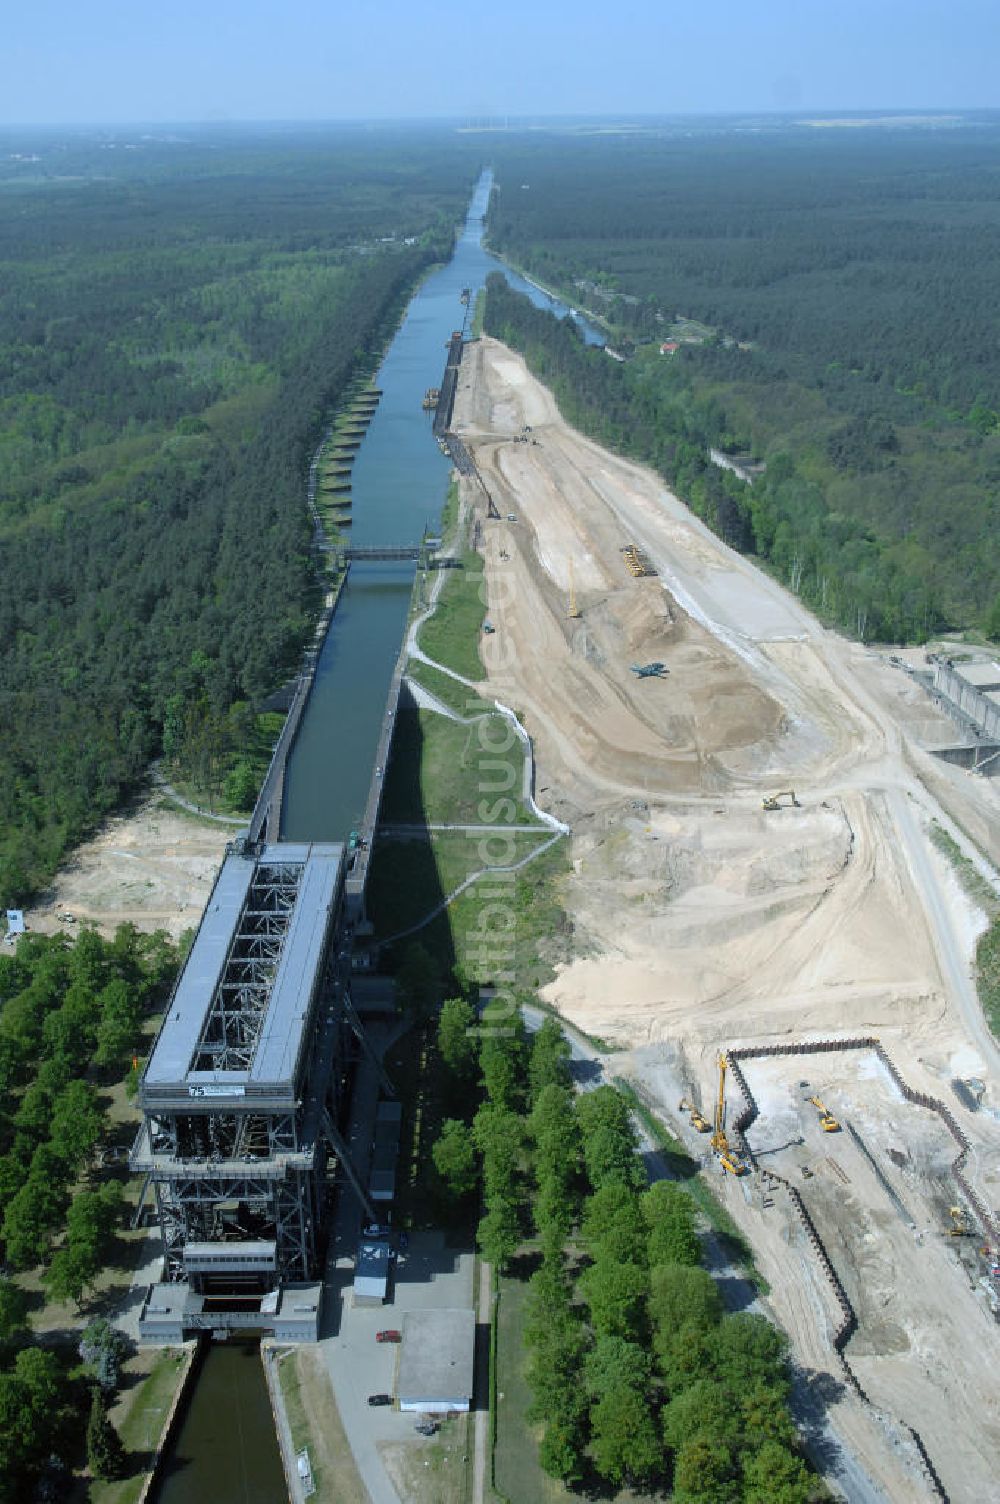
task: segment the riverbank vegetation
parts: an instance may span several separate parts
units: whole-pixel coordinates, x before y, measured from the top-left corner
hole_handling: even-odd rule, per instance
[[[207,131],[109,153],[106,140],[40,140],[30,172],[11,158],[0,172],[0,330],[0,898],[13,905],[43,884],[63,855],[111,809],[168,741],[181,761],[203,762],[232,714],[252,714],[295,666],[320,604],[304,490],[309,457],[332,405],[381,349],[422,271],[447,255],[475,170],[467,149],[435,136],[262,132],[257,137]],[[225,772],[242,778],[244,803],[251,775],[237,760]]]
[[[930,833],[932,842],[947,858],[967,895],[987,918],[987,926],[977,941],[975,956],[975,978],[978,997],[988,1024],[993,1033],[1000,1038],[1000,900],[994,887],[981,873],[945,829],[935,821],[931,823]]]
[[[315,1504],[367,1504],[369,1496],[358,1471],[321,1353],[314,1349],[299,1347],[287,1349],[276,1357],[275,1369],[283,1398],[295,1455],[307,1447],[311,1467]]]
[[[654,465],[696,512],[737,549],[755,553],[825,619],[867,640],[921,640],[943,628],[981,628],[1000,636],[1000,561],[988,546],[1000,514],[1000,269],[991,252],[1000,213],[994,166],[997,127],[984,124],[951,133],[772,130],[753,135],[726,133],[504,147],[487,228],[494,247],[578,304],[598,307],[612,323],[622,363],[585,349],[576,332],[491,282],[484,329],[513,344],[554,390],[568,419],[610,446]],[[751,486],[708,464],[708,446],[767,465]]]

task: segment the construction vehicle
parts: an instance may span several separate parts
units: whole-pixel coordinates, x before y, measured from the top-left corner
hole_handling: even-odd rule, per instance
[[[768,811],[776,811],[782,808],[781,800],[788,800],[790,807],[802,807],[793,790],[779,792],[772,796],[765,797],[762,802],[763,810]]]
[[[580,618],[581,614],[576,597],[573,566],[573,562],[571,558],[568,562],[569,578],[569,599],[567,612],[567,616],[572,619]]]
[[[724,1170],[735,1176],[743,1175],[746,1171],[736,1154],[734,1147],[729,1143],[725,1130],[725,1076],[727,1068],[726,1054],[720,1052],[718,1059],[719,1069],[719,1080],[715,1114],[714,1130],[711,1141],[711,1147],[718,1157]]]
[[[644,552],[634,545],[630,544],[625,546],[622,550],[626,566],[633,577],[638,578],[655,576],[656,571],[648,557]]]
[[[840,1131],[840,1124],[817,1096],[813,1096],[808,1099],[816,1108],[819,1114],[820,1126],[824,1132],[835,1132]]]
[[[691,1124],[699,1132],[710,1132],[711,1124],[703,1116],[694,1104],[683,1098],[679,1104],[679,1111],[689,1111]]]
[[[966,1222],[962,1209],[957,1206],[950,1206],[949,1213],[953,1225],[947,1229],[948,1235],[952,1237],[970,1237],[974,1235],[974,1231]]]
[[[664,663],[656,661],[643,664],[634,664],[630,665],[632,672],[640,679],[652,677],[665,678],[669,672]]]

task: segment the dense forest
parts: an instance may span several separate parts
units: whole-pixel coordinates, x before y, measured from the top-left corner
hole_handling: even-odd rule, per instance
[[[649,1181],[629,1103],[613,1086],[575,1091],[566,1036],[552,1017],[529,1035],[520,1015],[498,1009],[495,1026],[462,997],[444,1001],[427,1049],[439,1107],[425,1117],[435,1178],[431,1191],[444,1214],[481,1196],[478,1244],[499,1278],[499,1313],[495,1341],[508,1344],[514,1336],[504,1312],[512,1299],[523,1309],[524,1372],[532,1395],[523,1440],[541,1469],[583,1497],[665,1497],[682,1504],[808,1504],[829,1494],[805,1460],[790,1412],[787,1340],[761,1315],[726,1313],[719,1287],[705,1268],[699,1215],[690,1194],[675,1180]],[[509,1401],[499,1411],[499,1426],[512,1426]],[[412,966],[400,984],[405,994]]]
[[[110,941],[85,928],[73,944],[64,937],[26,936],[13,955],[0,956],[0,1242],[3,1254],[0,1309],[0,1502],[66,1497],[73,1466],[82,1461],[84,1418],[89,1407],[96,1418],[87,1439],[91,1465],[99,1476],[113,1475],[120,1446],[106,1419],[106,1402],[115,1389],[124,1346],[105,1320],[92,1321],[78,1350],[68,1333],[51,1331],[59,1307],[89,1304],[105,1271],[123,1266],[119,1235],[127,1200],[122,1137],[133,1130],[109,1112],[113,1089],[123,1078],[135,1082],[134,1053],[142,1049],[150,1015],[162,1008],[177,969],[178,953],[163,933],[144,935],[124,925]],[[32,1330],[32,1316],[41,1317],[49,1340],[41,1345]]]
[[[317,605],[302,477],[325,414],[358,367],[372,364],[422,269],[448,253],[477,165],[442,136],[269,131],[252,138],[224,131],[177,138],[42,135],[27,143],[8,134],[0,182],[0,898],[9,904],[27,896],[138,777],[162,745],[164,726],[195,739],[237,706],[253,705],[293,667]]]
[[[919,639],[944,628],[982,628],[1000,636],[1000,561],[994,548],[1000,512],[1000,130],[984,122],[951,131],[769,129],[506,145],[500,153],[488,231],[492,246],[606,321],[627,365],[601,360],[497,291],[488,329],[504,329],[557,379],[578,423],[657,466],[730,542],[758,552],[822,615],[864,638]],[[767,462],[767,476],[749,489],[702,473],[708,443]]]

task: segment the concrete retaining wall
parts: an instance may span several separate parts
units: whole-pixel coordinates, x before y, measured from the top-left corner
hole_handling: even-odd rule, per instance
[[[964,679],[956,669],[947,663],[937,662],[934,671],[934,688],[949,699],[974,721],[984,734],[993,740],[1000,741],[1000,706]]]
[[[317,665],[347,579],[349,563],[345,568],[330,604],[325,607],[317,623],[312,643],[306,652],[287,715],[277,742],[250,821],[249,839],[255,842],[262,839],[279,840],[285,774],[288,760],[297,737],[305,707],[312,689]]]

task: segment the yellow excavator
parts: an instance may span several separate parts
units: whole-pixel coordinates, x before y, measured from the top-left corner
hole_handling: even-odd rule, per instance
[[[968,1226],[961,1208],[957,1206],[951,1206],[948,1211],[952,1221],[952,1226],[947,1229],[949,1237],[960,1237],[973,1236],[973,1229]]]
[[[703,1116],[695,1105],[686,1099],[682,1099],[679,1104],[679,1111],[689,1111],[691,1124],[698,1132],[703,1133],[711,1131],[711,1124]]]
[[[711,1145],[725,1171],[735,1176],[740,1176],[746,1173],[745,1167],[735,1156],[735,1152],[728,1140],[725,1130],[725,1075],[727,1067],[727,1061],[724,1053],[720,1053],[718,1058],[719,1070],[719,1078],[718,1093],[715,1112],[715,1122]]]
[[[771,812],[776,811],[782,808],[781,800],[787,800],[791,807],[801,808],[801,804],[793,790],[779,792],[771,796],[765,797],[762,802],[763,810]]]
[[[819,1114],[820,1126],[824,1132],[835,1132],[840,1131],[840,1124],[818,1097],[814,1096],[809,1099],[816,1108]]]

